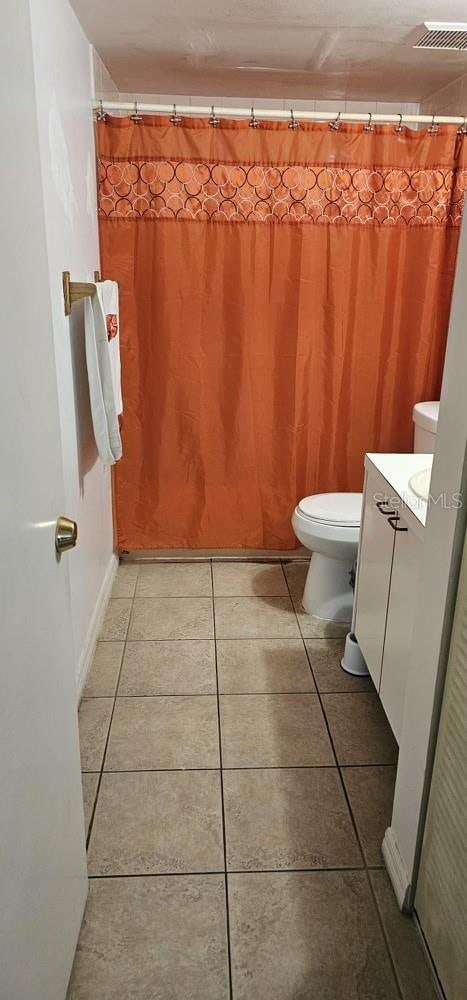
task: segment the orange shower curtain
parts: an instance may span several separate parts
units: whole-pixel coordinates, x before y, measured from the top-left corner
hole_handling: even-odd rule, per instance
[[[145,117],[141,123],[111,117],[98,125],[100,238],[103,273],[119,282],[124,408],[122,432],[124,456],[115,471],[115,497],[120,549],[197,548],[294,548],[290,517],[297,498],[320,491],[361,489],[364,451],[411,450],[411,411],[415,401],[439,397],[457,243],[467,171],[467,140],[452,127],[440,127],[436,135],[379,125],[370,133],[358,125],[307,125],[293,131],[284,123],[263,123],[255,130],[246,122],[223,121],[216,129],[206,120],[187,120],[177,127],[166,118]]]

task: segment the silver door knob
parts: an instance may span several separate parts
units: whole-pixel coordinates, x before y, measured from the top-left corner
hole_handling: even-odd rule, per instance
[[[57,518],[55,536],[55,546],[58,553],[66,551],[76,546],[78,533],[77,523],[62,515]]]

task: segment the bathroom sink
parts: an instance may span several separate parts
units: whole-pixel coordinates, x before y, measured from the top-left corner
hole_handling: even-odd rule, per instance
[[[425,501],[428,501],[431,478],[431,467],[419,471],[410,477],[409,482],[409,486],[411,490],[416,496]]]

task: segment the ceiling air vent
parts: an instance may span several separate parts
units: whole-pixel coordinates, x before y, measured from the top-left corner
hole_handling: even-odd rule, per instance
[[[415,48],[445,50],[467,51],[467,23],[429,22],[425,22],[421,30],[423,32],[413,46]]]

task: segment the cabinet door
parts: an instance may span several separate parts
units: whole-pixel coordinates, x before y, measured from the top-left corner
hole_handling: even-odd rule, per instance
[[[408,662],[411,647],[420,564],[421,541],[413,531],[406,529],[402,518],[398,523],[398,530],[394,532],[395,542],[388,608],[380,690],[381,700],[396,739],[399,742],[404,707]]]
[[[368,470],[366,475],[362,530],[359,549],[355,625],[354,630],[375,686],[379,691],[382,662],[395,532],[391,529],[386,517],[377,505],[384,497],[385,480],[372,470]]]

